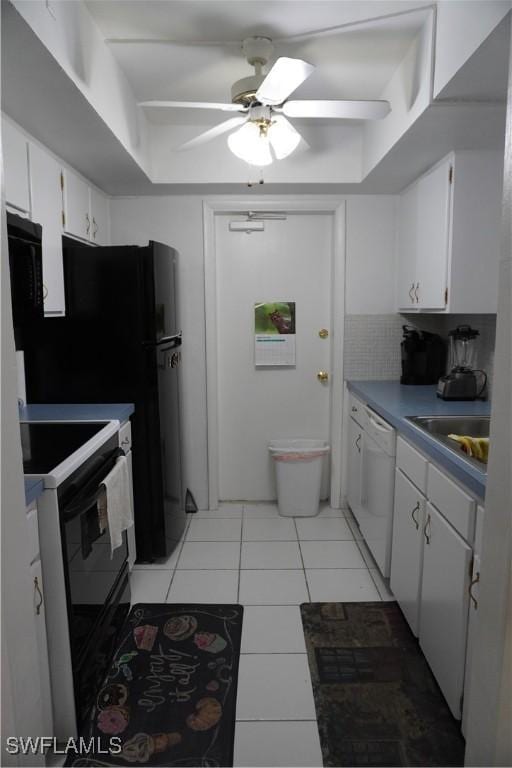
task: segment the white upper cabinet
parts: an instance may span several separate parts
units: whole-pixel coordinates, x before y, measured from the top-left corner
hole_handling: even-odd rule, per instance
[[[449,241],[451,192],[453,169],[452,160],[446,160],[423,177],[417,186],[416,270],[415,299],[422,310],[444,310],[447,304],[446,290],[447,286],[447,274],[449,255]]]
[[[55,158],[35,144],[29,143],[29,150],[31,177],[32,219],[42,226],[43,289],[44,293],[44,307],[45,315],[57,316],[65,314],[65,307],[62,250],[62,222],[60,176],[61,172],[61,165]]]
[[[416,282],[416,243],[418,186],[415,184],[408,188],[401,196],[399,202],[399,215],[397,277],[398,307],[409,311],[415,310],[417,304],[414,293]]]
[[[108,199],[96,190],[92,188],[90,190],[90,211],[91,229],[90,236],[92,241],[99,245],[107,245],[110,243],[109,230],[109,218]]]
[[[78,238],[101,245],[109,244],[108,199],[98,191],[92,188],[78,175],[66,169],[62,173],[62,199],[64,232]]]
[[[397,310],[404,312],[495,313],[497,309],[498,266],[500,254],[502,175],[502,155],[498,152],[482,152],[464,151],[450,154],[421,177],[400,196],[398,228],[397,287]]]
[[[68,170],[62,170],[62,177],[63,226],[65,234],[66,233],[85,240],[89,240],[91,235],[91,224],[89,192],[89,187],[81,177]]]
[[[7,204],[25,214],[30,214],[31,207],[30,202],[29,170],[28,153],[28,143],[26,137],[6,120],[2,120],[2,139],[4,162],[5,196]]]

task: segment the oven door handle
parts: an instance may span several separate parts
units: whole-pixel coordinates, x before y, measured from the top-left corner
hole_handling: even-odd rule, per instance
[[[94,474],[86,485],[84,491],[94,484],[95,490],[86,494],[84,499],[84,494],[80,494],[79,498],[75,498],[72,503],[65,507],[62,512],[62,519],[64,523],[68,523],[88,510],[98,499],[100,495],[102,481],[114,466],[119,457],[125,456],[124,450],[120,448],[116,448],[101,466]]]

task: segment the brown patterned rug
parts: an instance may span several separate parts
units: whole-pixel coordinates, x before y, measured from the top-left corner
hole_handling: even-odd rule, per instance
[[[317,603],[300,605],[313,688],[324,766],[463,766],[465,743],[460,731],[460,723],[453,718],[418,644],[411,632],[397,604],[393,602],[370,602],[366,603]]]

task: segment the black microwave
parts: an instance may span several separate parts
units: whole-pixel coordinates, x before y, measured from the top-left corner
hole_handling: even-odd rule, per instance
[[[29,322],[43,318],[44,314],[44,304],[42,266],[42,226],[7,211],[7,226],[13,321],[15,328],[20,328]]]

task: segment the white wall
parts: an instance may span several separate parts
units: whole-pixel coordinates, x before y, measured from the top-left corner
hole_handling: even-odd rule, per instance
[[[363,127],[363,178],[367,175],[384,157],[430,105],[433,47],[433,12],[431,11],[426,15],[424,24],[395,73],[385,88],[380,97],[391,102],[391,111],[384,120],[377,121],[368,121]]]
[[[185,482],[192,492],[200,508],[207,508],[208,498],[205,343],[204,276],[202,198],[195,196],[168,196],[164,197],[119,198],[111,200],[111,235],[113,244],[146,244],[150,238],[174,246],[179,252],[178,282],[180,299],[179,314],[185,341],[183,353],[183,398]],[[352,196],[347,199],[347,263],[346,282],[347,314],[378,314],[394,312],[393,274],[394,266],[395,210],[396,197],[392,196]],[[251,196],[248,200],[248,208],[255,199]]]
[[[511,0],[438,0],[437,7],[435,68],[434,73],[433,95],[436,99],[442,90],[487,37],[511,8]]]

